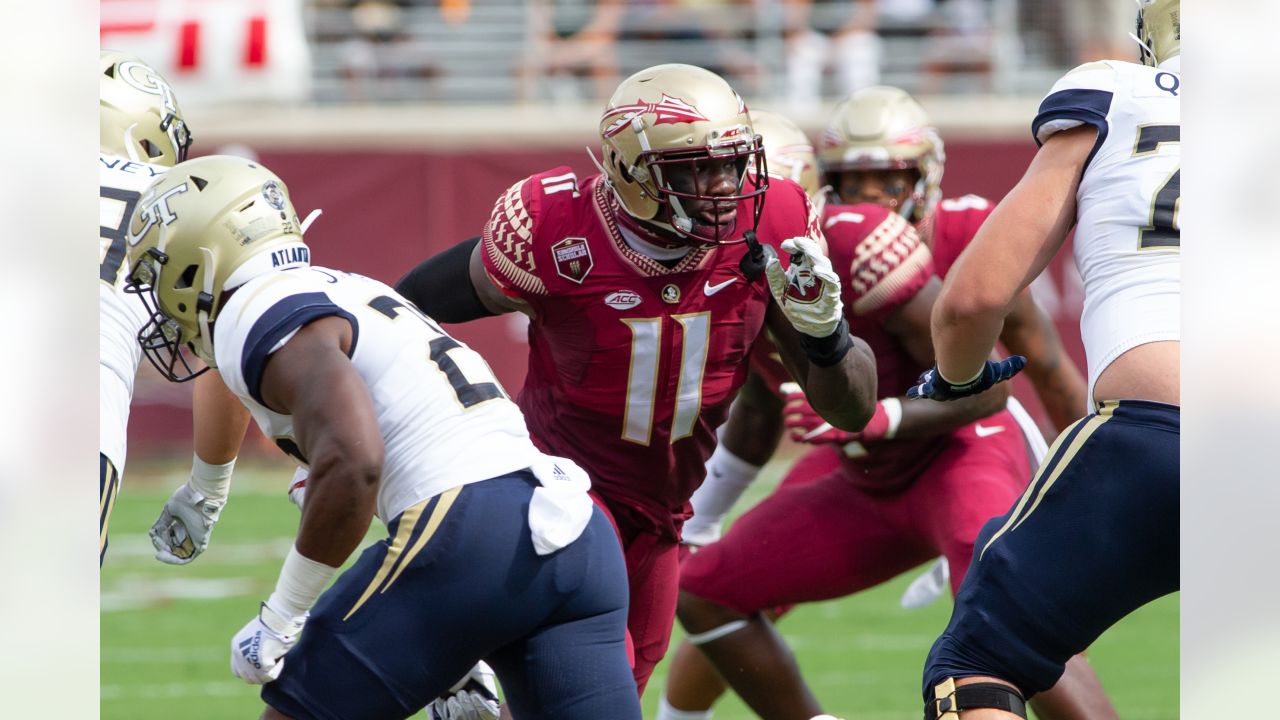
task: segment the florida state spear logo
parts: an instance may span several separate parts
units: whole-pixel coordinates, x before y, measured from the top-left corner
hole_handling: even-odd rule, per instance
[[[653,125],[684,123],[690,123],[709,120],[691,104],[663,93],[661,100],[656,103],[647,103],[639,99],[634,104],[622,105],[607,109],[601,119],[602,123],[611,118],[618,116],[605,130],[603,134],[607,138],[613,137],[621,132],[636,118],[645,114],[655,114]]]

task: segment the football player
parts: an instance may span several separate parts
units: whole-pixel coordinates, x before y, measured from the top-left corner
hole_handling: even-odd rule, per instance
[[[106,555],[108,525],[125,465],[127,419],[141,351],[135,337],[146,321],[137,302],[124,296],[122,289],[127,272],[125,236],[129,219],[144,188],[176,163],[185,159],[193,139],[171,87],[156,71],[137,58],[114,51],[102,51],[100,61],[100,564]],[[197,381],[193,396],[193,428],[195,450],[190,480],[175,491],[151,532],[157,559],[171,563],[187,563],[207,546],[209,533],[225,503],[234,463],[250,417],[213,372]]]
[[[1023,698],[1037,696],[1058,681],[1067,659],[1132,610],[1179,588],[1179,518],[1180,373],[1180,10],[1178,0],[1142,0],[1137,18],[1141,64],[1109,60],[1084,64],[1061,78],[1042,102],[1031,129],[1040,148],[1021,180],[1002,201],[957,262],[931,315],[937,363],[908,394],[940,400],[969,397],[1003,376],[988,358],[1012,301],[1046,265],[1074,225],[1074,258],[1086,286],[1081,331],[1088,360],[1088,394],[1095,410],[1060,434],[1027,491],[1007,513],[984,526],[949,624],[928,655],[923,681],[926,719],[965,720],[1026,717]]]
[[[840,104],[823,138],[822,165],[839,201],[874,202],[910,220],[931,246],[934,271],[943,275],[992,209],[988,201],[974,195],[940,201],[944,147],[918,103],[896,87],[873,87],[856,93]],[[773,453],[783,431],[783,405],[792,439],[817,445],[851,447],[852,454],[873,454],[866,460],[849,459],[855,465],[893,452],[893,443],[865,446],[883,427],[892,439],[904,423],[910,436],[918,436],[914,407],[902,407],[899,397],[884,397],[873,424],[861,434],[843,433],[826,425],[806,407],[803,397],[783,392],[788,376],[769,355],[770,347],[757,347],[753,357],[753,375],[744,386],[722,434],[722,442],[708,463],[707,480],[692,497],[696,514],[685,526],[685,541],[700,547],[721,537],[723,517]],[[1069,425],[1084,404],[1084,380],[1064,350],[1048,315],[1023,291],[1000,340],[1034,358],[1034,385],[1056,424]],[[677,649],[657,720],[704,720],[726,685],[695,646],[684,640]],[[814,150],[802,131],[782,115],[755,111],[756,129],[763,134],[770,172],[790,174],[818,197],[824,197]],[[1103,719],[1116,716],[1095,675],[1083,658],[1073,661],[1066,683],[1036,701],[1043,717]],[[788,487],[816,480],[840,465],[837,452],[831,446],[800,461],[784,480]],[[847,206],[827,205],[823,212],[828,241],[854,229]],[[1029,444],[1043,454],[1043,437],[1016,400],[1009,398],[1009,410]],[[976,503],[975,524],[1000,511],[1000,496]],[[915,554],[906,544],[884,548],[882,556]],[[898,333],[928,334],[927,323],[904,329],[899,322]],[[960,575],[944,576],[939,588],[959,585]],[[926,346],[917,359],[926,366],[933,361]],[[961,546],[959,568],[968,565],[968,555]],[[880,370],[896,359],[880,356]],[[968,542],[979,526],[970,522]],[[948,570],[947,555],[943,555],[940,570]]]
[[[775,337],[782,358],[819,413],[835,426],[856,430],[866,425],[875,403],[874,359],[864,342],[850,336],[816,212],[799,184],[765,174],[762,148],[743,100],[720,76],[695,66],[671,64],[644,69],[622,82],[600,116],[601,174],[581,178],[563,166],[518,181],[497,201],[482,236],[429,259],[410,272],[397,287],[433,318],[452,323],[515,310],[529,314],[530,368],[518,401],[540,448],[578,461],[593,478],[593,494],[612,519],[625,550],[631,594],[628,625],[635,655],[635,678],[641,691],[667,647],[676,609],[680,527],[690,515],[689,497],[701,481],[730,402],[746,378],[749,350],[766,329]],[[792,260],[785,271],[777,253]]]
[[[507,702],[521,720],[641,718],[625,645],[627,589],[624,562],[608,518],[591,503],[587,475],[571,462],[541,454],[531,442],[519,409],[506,395],[481,357],[448,335],[388,286],[368,278],[313,266],[285,183],[259,164],[239,157],[212,156],[181,163],[142,194],[126,235],[131,270],[126,287],[140,298],[150,317],[137,339],[156,368],[171,381],[184,381],[204,370],[188,354],[217,369],[265,434],[309,474],[300,527],[273,592],[230,643],[232,672],[249,683],[263,684],[264,718],[406,718],[452,687],[486,656],[505,686]],[[364,535],[375,513],[388,529],[388,537],[366,549],[352,567],[322,592]]]

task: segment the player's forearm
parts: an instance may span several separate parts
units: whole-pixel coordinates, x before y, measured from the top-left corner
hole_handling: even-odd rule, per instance
[[[784,366],[801,387],[811,407],[826,421],[836,428],[853,432],[862,430],[873,416],[876,404],[877,381],[874,354],[864,340],[848,333],[847,324],[842,322],[838,329],[847,339],[847,344],[841,339],[836,343],[838,359],[832,362],[827,358],[814,359],[812,350],[806,351],[802,344],[801,334],[795,329],[775,303],[770,303],[766,315],[766,325]]]
[[[238,397],[229,390],[216,370],[212,370],[196,378],[193,390],[193,441],[195,453],[203,462],[213,465],[224,465],[236,459],[244,438],[250,418],[250,414]]]
[[[838,363],[824,368],[811,361],[806,361],[804,387],[806,396],[814,410],[833,426],[840,429],[856,432],[865,427],[874,413],[877,400],[877,382],[875,360],[870,347],[860,338],[853,336],[852,341],[853,345]]]
[[[1005,407],[1009,394],[1007,383],[998,385],[983,393],[950,402],[913,402],[901,397],[902,418],[893,436],[894,439],[907,439],[933,437],[951,432],[973,422],[997,413]]]
[[[381,473],[381,461],[368,458],[361,459],[342,457],[335,452],[312,463],[307,482],[307,496],[295,545],[300,554],[311,560],[335,567],[340,567],[357,547],[367,531],[374,514]]]
[[[1081,372],[1066,352],[1050,317],[1031,297],[1029,292],[1023,292],[1006,320],[1000,339],[1010,353],[1023,355],[1029,359],[1024,374],[1029,379],[1055,427],[1061,430],[1079,418],[1087,410],[1086,383]]]

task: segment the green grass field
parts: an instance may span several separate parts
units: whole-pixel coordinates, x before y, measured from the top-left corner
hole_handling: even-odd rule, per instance
[[[101,575],[101,716],[102,720],[216,720],[257,717],[262,706],[255,689],[234,678],[229,671],[229,642],[271,590],[296,528],[298,513],[284,495],[292,470],[285,464],[248,464],[237,470],[231,501],[214,534],[210,550],[190,566],[172,567],[154,561],[146,532],[172,488],[185,480],[186,465],[132,463],[111,521],[111,544]],[[904,611],[896,603],[911,574],[851,598],[799,608],[779,626],[800,660],[806,678],[828,712],[853,720],[915,720],[920,717],[919,684],[923,657],[950,614],[948,599],[920,610]],[[1172,720],[1178,717],[1178,597],[1174,595],[1142,608],[1098,640],[1089,656],[1124,720]],[[736,698],[726,697],[717,708],[716,720],[744,720],[755,717]],[[647,719],[652,717],[668,670],[665,661],[656,671],[643,703]],[[768,494],[783,467],[775,462],[750,492],[744,507]],[[367,539],[371,542],[384,534],[376,520]]]

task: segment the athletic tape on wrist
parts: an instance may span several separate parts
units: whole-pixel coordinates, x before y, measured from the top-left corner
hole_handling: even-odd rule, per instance
[[[313,606],[319,596],[338,569],[305,557],[298,552],[296,546],[291,548],[283,564],[276,587],[268,602],[273,608],[289,613],[294,617],[303,615]]]
[[[229,492],[230,481],[236,462],[236,457],[226,464],[211,464],[204,461],[197,454],[193,454],[191,477],[191,484],[200,494],[208,498],[225,500]]]

